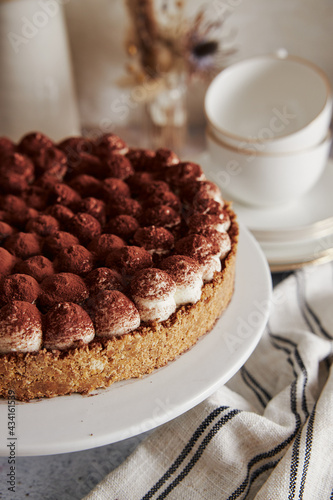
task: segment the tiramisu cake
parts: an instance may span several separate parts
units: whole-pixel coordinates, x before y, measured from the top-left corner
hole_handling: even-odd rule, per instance
[[[191,162],[183,162],[169,149],[155,151],[129,148],[117,135],[107,134],[96,140],[80,137],[69,138],[57,144],[41,133],[30,133],[16,144],[4,137],[0,141],[0,395],[6,397],[11,389],[19,400],[78,393],[87,393],[98,388],[104,388],[115,382],[149,373],[172,360],[196,343],[199,337],[209,331],[228,304],[233,294],[238,228],[235,216],[228,204],[224,202],[216,185],[206,179],[199,165]]]

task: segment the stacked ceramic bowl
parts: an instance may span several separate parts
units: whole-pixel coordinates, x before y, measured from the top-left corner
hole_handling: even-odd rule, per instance
[[[332,96],[329,82],[323,71],[308,61],[282,53],[251,58],[230,66],[221,72],[211,83],[205,96],[205,110],[207,122],[207,142],[214,179],[228,196],[242,203],[259,207],[282,205],[293,201],[308,192],[316,183],[323,173],[329,153],[331,141],[329,127],[332,114]]]

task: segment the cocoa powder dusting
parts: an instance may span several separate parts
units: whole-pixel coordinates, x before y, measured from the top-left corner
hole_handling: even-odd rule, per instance
[[[133,217],[129,215],[118,215],[110,220],[104,229],[105,233],[112,233],[125,240],[129,240],[134,234],[139,227],[138,221]]]
[[[41,282],[45,278],[54,274],[54,270],[53,263],[43,255],[39,255],[30,258],[24,261],[19,262],[15,267],[15,271],[19,273],[28,275],[33,277],[37,282]]]
[[[73,346],[79,342],[88,343],[93,339],[95,332],[92,320],[84,309],[75,303],[64,302],[55,305],[46,313],[43,321],[44,331],[44,346],[49,349],[66,349]]]
[[[78,213],[71,219],[69,223],[69,227],[71,231],[83,244],[87,244],[92,240],[100,235],[102,230],[101,225],[96,218],[88,213]]]
[[[18,232],[10,236],[5,240],[4,247],[13,255],[19,258],[26,259],[32,256],[37,255],[41,253],[41,240],[39,236],[35,234],[31,233]]]
[[[59,224],[57,220],[53,217],[49,215],[38,215],[37,217],[29,219],[27,223],[25,228],[26,232],[30,232],[35,233],[41,236],[47,236],[53,233],[59,229]]]
[[[98,294],[101,290],[114,290],[123,291],[124,287],[122,276],[115,270],[104,267],[100,267],[92,271],[86,276],[85,280],[89,289],[90,295],[94,294]]]
[[[1,327],[0,334],[0,340],[1,352],[21,351],[25,352],[32,351],[39,351],[42,341],[42,319],[41,314],[35,305],[27,302],[15,301],[7,304],[0,310],[0,323]]]
[[[0,243],[6,238],[15,232],[14,228],[5,222],[1,221],[0,222]]]
[[[54,262],[54,264],[58,272],[64,272],[82,275],[89,273],[93,269],[94,265],[94,259],[92,254],[84,246],[80,245],[72,245],[68,247],[61,250],[60,251],[57,258]]]
[[[200,270],[201,268],[198,262],[190,257],[186,256],[178,255],[174,255],[164,259],[160,262],[159,267],[167,272],[174,280],[178,285],[187,285],[192,283],[193,277],[199,276],[201,272]]]
[[[3,307],[0,312],[2,316],[7,312],[13,323],[12,331],[16,334],[21,327],[36,331],[34,347],[41,341],[41,312],[46,314],[44,335],[47,349],[64,349],[90,342],[94,335],[109,337],[130,332],[140,325],[139,311],[130,299],[131,294],[143,300],[162,301],[173,296],[177,284],[187,285],[196,276],[200,275],[204,260],[229,248],[225,237],[221,237],[213,227],[229,220],[218,189],[213,183],[205,180],[200,166],[191,162],[181,162],[174,152],[164,147],[155,151],[137,148],[129,149],[124,141],[114,134],[106,134],[95,140],[79,137],[71,137],[57,144],[43,134],[36,132],[25,135],[17,145],[5,137],[0,139],[0,290]],[[26,347],[19,334],[16,345]]]
[[[193,258],[198,259],[202,259],[208,256],[215,255],[219,253],[219,247],[215,242],[210,239],[198,234],[191,234],[179,240],[175,244],[175,250],[178,254],[182,255],[186,255]]]
[[[171,249],[174,245],[174,237],[168,230],[163,227],[158,227],[153,225],[146,227],[140,228],[135,232],[134,237],[134,242],[138,245],[144,248],[148,251],[150,250],[157,251],[167,251]]]
[[[112,177],[124,180],[134,174],[134,170],[128,158],[124,156],[117,154],[111,154],[103,163],[103,175],[105,178]]]
[[[39,132],[32,132],[25,135],[20,141],[18,145],[18,149],[20,152],[29,156],[32,158],[39,155],[40,151],[43,149],[48,148],[53,146],[53,142],[50,138],[43,134]]]
[[[97,336],[110,337],[114,335],[121,335],[130,332],[139,326],[140,322],[140,316],[138,311],[132,301],[125,295],[118,291],[103,290],[97,295],[90,298],[87,304],[87,309],[93,321],[96,333]]]
[[[175,283],[169,274],[163,270],[155,268],[151,268],[142,270],[136,273],[131,283],[131,293],[135,298],[139,298],[151,300],[162,300],[175,293],[176,289]]]
[[[103,261],[112,250],[125,246],[124,240],[117,236],[113,234],[102,234],[102,235],[94,239],[89,243],[88,248],[96,257],[98,260]]]
[[[65,231],[57,231],[44,239],[44,250],[47,254],[53,256],[51,257],[56,257],[61,250],[66,248],[70,246],[79,244],[78,238],[72,234]]]
[[[42,308],[49,308],[60,302],[65,302],[82,303],[89,297],[88,289],[81,277],[71,273],[59,273],[44,279],[41,283],[41,291],[38,302]]]
[[[10,303],[14,300],[27,302],[34,303],[37,299],[39,295],[40,291],[39,285],[37,281],[32,277],[28,275],[22,274],[13,274],[5,278],[1,284],[0,288],[1,294],[1,300],[6,303]]]
[[[106,260],[106,265],[112,268],[115,266],[125,275],[132,275],[139,270],[146,268],[151,267],[153,262],[152,257],[144,248],[133,246],[126,246],[119,248],[110,253]]]
[[[8,251],[4,248],[0,247],[0,274],[4,276],[10,274],[10,273],[14,266],[17,261],[17,260],[14,255],[13,255]]]

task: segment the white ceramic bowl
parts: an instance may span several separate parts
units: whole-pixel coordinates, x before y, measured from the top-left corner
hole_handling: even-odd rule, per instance
[[[209,166],[206,175],[219,185],[224,195],[232,199],[251,205],[260,207],[271,206],[292,202],[311,189],[320,177],[325,167],[329,154],[331,142],[331,133],[327,134],[326,138],[316,146],[296,152],[281,154],[253,153],[235,148],[224,143],[214,136],[213,132],[208,128],[206,132],[207,145],[210,156]]]
[[[326,137],[332,114],[332,95],[328,78],[322,70],[310,62],[294,56],[263,55],[245,60],[230,66],[217,75],[208,88],[205,98],[205,107],[206,119],[215,136],[231,146],[268,153],[297,151],[317,145]]]

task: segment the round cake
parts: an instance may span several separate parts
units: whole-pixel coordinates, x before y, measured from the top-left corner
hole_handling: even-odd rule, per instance
[[[9,391],[14,391],[16,399],[24,401],[75,393],[85,394],[95,389],[108,387],[114,382],[147,374],[171,361],[195,344],[200,337],[211,330],[233,296],[238,233],[238,225],[230,204],[224,201],[218,187],[207,179],[197,163],[181,161],[174,152],[164,148],[155,151],[129,147],[115,134],[107,134],[95,140],[83,137],[72,137],[56,144],[42,133],[29,133],[16,144],[7,138],[0,139],[0,396],[7,397]]]

